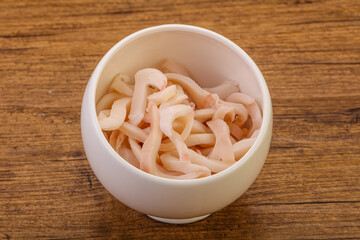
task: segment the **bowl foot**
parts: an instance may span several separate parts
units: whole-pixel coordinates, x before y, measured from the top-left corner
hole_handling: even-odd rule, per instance
[[[173,219],[163,218],[147,215],[149,217],[155,220],[166,223],[173,224],[185,224],[194,222],[202,220],[210,215],[211,214],[206,215],[192,218],[182,219]]]

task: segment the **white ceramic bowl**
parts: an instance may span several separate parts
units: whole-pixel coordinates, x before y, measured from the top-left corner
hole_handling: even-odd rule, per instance
[[[89,81],[84,94],[81,112],[81,128],[84,147],[88,160],[97,178],[110,193],[124,204],[157,220],[170,223],[187,223],[199,220],[220,209],[224,208],[240,197],[252,184],[261,170],[268,153],[272,131],[272,107],[269,92],[265,81],[259,69],[249,56],[240,48],[230,40],[214,32],[199,27],[175,24],[177,25],[164,25],[148,28],[137,32],[123,39],[107,52],[95,69]],[[98,123],[95,108],[95,102],[106,92],[110,82],[117,73],[122,72],[133,76],[137,70],[147,67],[156,67],[166,57],[177,61],[184,65],[199,84],[204,87],[212,87],[224,80],[238,81],[241,91],[256,98],[263,112],[263,120],[260,132],[255,143],[242,159],[229,168],[215,175],[200,179],[188,180],[180,180],[166,179],[148,174],[134,167],[120,157],[109,144],[102,133]]]

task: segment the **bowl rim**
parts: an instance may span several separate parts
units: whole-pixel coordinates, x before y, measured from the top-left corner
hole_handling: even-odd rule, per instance
[[[213,31],[197,26],[181,24],[164,24],[143,29],[135,32],[122,39],[116,44],[105,54],[97,65],[89,80],[88,87],[89,94],[88,96],[90,100],[89,103],[91,120],[95,125],[95,131],[100,137],[101,142],[109,153],[121,164],[128,170],[140,175],[148,180],[163,184],[176,185],[193,185],[209,183],[215,181],[217,181],[225,176],[233,173],[246,162],[249,161],[250,156],[254,154],[260,147],[265,140],[266,134],[272,126],[272,105],[269,91],[265,80],[261,72],[249,55],[236,44],[227,38]],[[170,179],[161,177],[147,173],[133,166],[121,157],[111,146],[102,132],[97,120],[95,98],[96,90],[100,76],[108,62],[118,50],[133,41],[144,36],[155,33],[163,32],[165,31],[174,31],[189,32],[201,35],[212,39],[219,42],[238,54],[245,62],[255,75],[261,90],[261,94],[263,98],[263,105],[262,112],[263,116],[260,131],[254,143],[242,158],[226,169],[214,175],[196,179]]]

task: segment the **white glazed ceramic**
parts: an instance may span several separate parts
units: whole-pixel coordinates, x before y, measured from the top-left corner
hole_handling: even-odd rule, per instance
[[[137,32],[123,39],[107,52],[95,69],[89,81],[84,94],[81,112],[81,127],[83,143],[88,160],[95,174],[104,187],[116,198],[129,207],[150,216],[155,220],[171,223],[187,223],[201,220],[210,214],[223,208],[235,201],[247,190],[257,177],[263,165],[268,153],[272,131],[272,107],[269,92],[265,81],[259,69],[249,56],[235,44],[226,38],[214,32],[198,27],[177,24],[175,25],[165,25],[148,28]],[[189,71],[194,79],[203,87],[213,87],[225,80],[238,81],[241,91],[256,98],[263,112],[263,120],[260,132],[255,143],[242,159],[229,168],[215,175],[200,179],[188,180],[177,180],[161,178],[144,172],[134,167],[120,157],[111,147],[102,133],[97,121],[95,109],[95,104],[108,89],[110,82],[117,73],[122,72],[132,76],[137,71],[146,67],[155,67],[166,58],[173,59],[184,65]]]

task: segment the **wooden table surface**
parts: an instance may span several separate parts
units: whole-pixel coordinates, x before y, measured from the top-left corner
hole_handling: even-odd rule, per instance
[[[6,1],[0,1],[0,239],[360,239],[360,6],[360,2],[352,0],[326,1],[299,0],[283,1],[164,1],[125,1],[121,2],[103,1]],[[226,36],[245,50],[256,62],[267,80],[273,101],[274,127],[271,149],[263,169],[256,181],[247,192],[232,204],[202,221],[187,225],[170,225],[157,222],[127,207],[110,195],[97,180],[90,167],[83,150],[80,131],[80,110],[83,91],[94,68],[105,53],[122,38],[140,29],[166,23],[183,23],[204,27]]]

